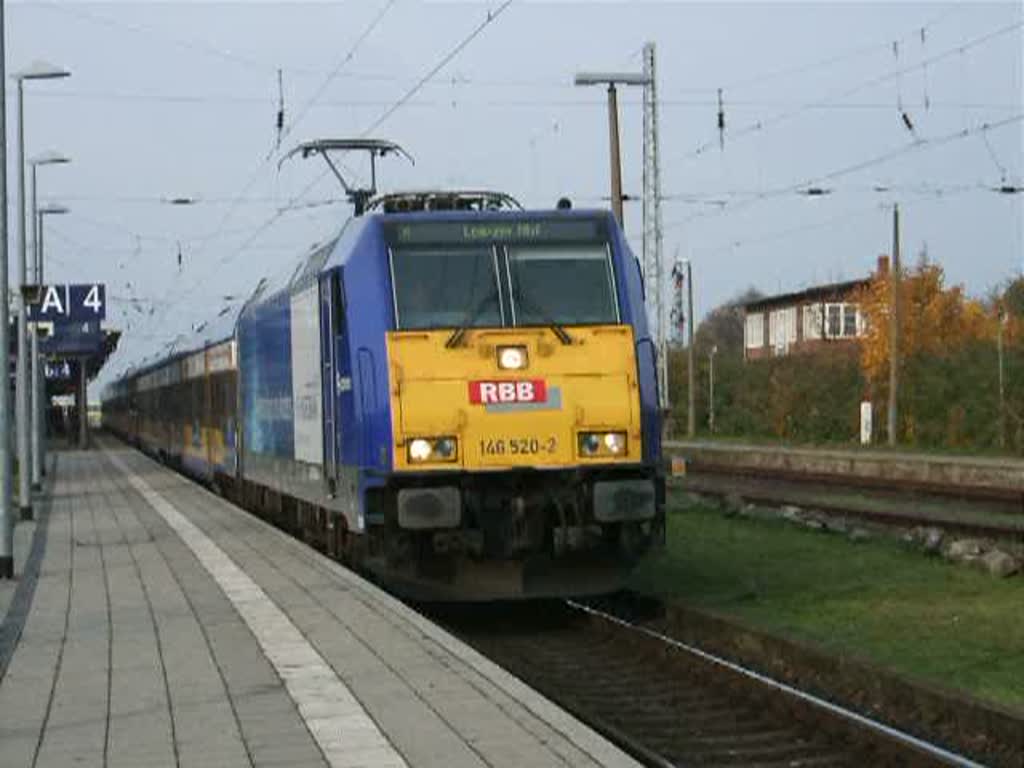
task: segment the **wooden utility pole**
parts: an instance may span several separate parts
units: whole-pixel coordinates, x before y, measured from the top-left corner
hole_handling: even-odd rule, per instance
[[[901,324],[901,296],[900,233],[898,204],[895,204],[893,214],[893,237],[892,262],[890,274],[891,296],[890,300],[889,379],[889,398],[887,419],[888,435],[888,445],[893,446],[897,445],[898,428],[899,363]]]
[[[688,344],[688,407],[687,430],[688,437],[692,439],[695,435],[695,368],[694,345],[694,315],[692,265],[689,258],[686,263],[687,267],[687,279],[688,296],[687,309],[688,315],[687,322]]]
[[[997,347],[998,365],[999,422],[999,443],[1001,450],[1006,448],[1006,424],[1005,391],[1004,361],[1003,338],[1006,316],[1004,310],[1000,308],[998,316]]]

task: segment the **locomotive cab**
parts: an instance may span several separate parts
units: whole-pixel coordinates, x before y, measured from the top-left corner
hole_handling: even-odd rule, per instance
[[[616,589],[638,558],[663,538],[663,481],[660,465],[653,357],[647,332],[638,271],[616,224],[607,213],[558,211],[501,214],[395,215],[384,220],[394,326],[386,335],[391,426],[391,477],[366,500],[380,524],[374,550],[378,565],[403,582],[403,590],[431,594],[441,583],[454,599],[590,593]]]

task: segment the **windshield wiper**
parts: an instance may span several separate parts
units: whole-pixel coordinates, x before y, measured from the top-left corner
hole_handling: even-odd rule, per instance
[[[459,346],[468,329],[472,324],[484,311],[490,302],[497,298],[497,290],[492,290],[469,312],[465,316],[450,336],[445,343],[445,347],[450,349]]]
[[[520,293],[516,291],[513,295],[513,299],[521,304],[525,307],[530,307],[532,312],[540,316],[544,323],[556,336],[563,345],[571,345],[575,339],[567,332],[563,326],[556,321],[539,307],[536,303],[531,300],[524,301]]]

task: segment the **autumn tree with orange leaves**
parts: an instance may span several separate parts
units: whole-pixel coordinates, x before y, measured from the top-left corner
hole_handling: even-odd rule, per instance
[[[1019,364],[1024,320],[1014,306],[1021,286],[1015,281],[984,303],[966,296],[962,286],[946,287],[943,269],[922,256],[914,266],[903,271],[900,283],[902,305],[900,353],[901,379],[899,440],[913,444],[965,448],[1006,443],[998,403],[998,359],[996,345],[1001,316],[1005,316],[1003,336],[1010,387],[1004,416],[1012,420],[1010,441],[1019,451],[1024,437],[1024,425],[1019,416]],[[888,390],[891,286],[891,274],[878,274],[858,298],[866,322],[860,355],[868,395],[883,412]]]

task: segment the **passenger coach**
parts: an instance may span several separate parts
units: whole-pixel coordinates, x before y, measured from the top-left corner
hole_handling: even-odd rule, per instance
[[[118,380],[105,395],[104,418],[109,427],[214,484],[255,511],[303,535],[338,557],[370,571],[400,593],[430,599],[482,599],[596,593],[617,588],[640,557],[664,538],[664,512],[654,353],[646,322],[639,266],[609,212],[494,210],[509,198],[483,193],[420,193],[379,197],[364,215],[350,219],[336,239],[304,258],[286,282],[260,285],[224,334]],[[227,377],[238,393],[209,385]],[[214,350],[229,350],[215,369]],[[165,407],[183,397],[190,405]]]

